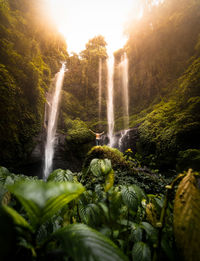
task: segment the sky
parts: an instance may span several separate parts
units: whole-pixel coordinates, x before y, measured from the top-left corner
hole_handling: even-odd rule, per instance
[[[85,45],[88,41],[94,37],[100,35],[104,35],[105,39],[108,44],[107,48],[109,52],[113,52],[123,47],[127,39],[124,33],[125,25],[130,17],[135,17],[139,19],[141,15],[141,0],[49,0],[50,2],[51,14],[57,25],[59,30],[64,36],[67,42],[68,48],[68,52],[74,52],[78,53],[85,49]]]

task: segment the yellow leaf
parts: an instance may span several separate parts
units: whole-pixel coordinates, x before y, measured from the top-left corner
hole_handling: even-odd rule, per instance
[[[200,192],[197,187],[197,183],[194,174],[190,169],[187,174],[180,183],[177,190],[175,199],[174,208],[174,231],[176,243],[185,261],[200,261]]]
[[[112,169],[106,177],[104,189],[106,193],[113,185],[114,183],[114,172]]]
[[[146,217],[147,221],[155,227],[158,221],[157,213],[156,210],[155,206],[151,203],[149,203],[148,205],[147,203],[146,210]]]

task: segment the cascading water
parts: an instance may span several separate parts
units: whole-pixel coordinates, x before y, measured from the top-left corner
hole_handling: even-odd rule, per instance
[[[119,66],[121,73],[122,90],[123,108],[123,113],[124,125],[124,129],[121,133],[121,136],[118,143],[119,149],[122,149],[123,141],[124,137],[128,134],[129,122],[129,101],[128,80],[128,59],[126,53],[124,53],[121,58],[121,62],[119,65]]]
[[[114,65],[114,58],[113,54],[112,56],[110,55],[107,61],[107,70],[108,74],[107,79],[107,92],[108,90],[107,99],[107,113],[108,131],[108,135],[109,141],[108,146],[113,147],[115,140],[113,132],[114,132],[114,114],[113,95],[113,83]]]
[[[46,180],[48,176],[52,170],[53,161],[54,153],[55,138],[57,125],[58,111],[59,102],[60,98],[60,95],[63,83],[65,70],[65,64],[63,63],[60,71],[57,73],[55,81],[55,89],[53,94],[52,95],[48,95],[47,99],[48,109],[48,113],[46,113],[47,121],[47,135],[45,149],[44,173],[43,178]]]
[[[102,60],[100,57],[99,62],[99,84],[98,82],[99,88],[99,122],[101,119],[101,111],[102,97]]]

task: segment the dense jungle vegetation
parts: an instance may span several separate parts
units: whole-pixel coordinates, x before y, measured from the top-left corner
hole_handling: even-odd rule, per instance
[[[124,48],[116,51],[115,56],[115,132],[121,130],[123,126],[121,95],[119,87],[118,66],[122,53],[126,51],[129,61],[129,86],[130,128],[136,128],[138,135],[136,145],[123,153],[116,149],[105,146],[94,146],[94,137],[88,129],[107,131],[106,112],[106,101],[107,97],[106,84],[107,78],[106,59],[108,55],[104,37],[100,35],[90,39],[81,53],[69,56],[65,40],[52,22],[42,0],[0,0],[0,149],[0,226],[0,260],[22,260],[83,261],[87,260],[104,261],[128,260],[139,261],[172,261],[176,260],[195,261],[200,260],[199,248],[200,242],[200,193],[199,189],[200,179],[200,10],[200,0],[165,0],[161,5],[152,5],[152,1],[144,1],[143,19],[131,20],[126,29],[128,40]],[[58,123],[58,132],[63,135],[65,140],[63,156],[80,162],[80,171],[74,172],[68,169],[58,169],[53,171],[45,181],[18,173],[18,166],[23,165],[29,158],[37,142],[37,136],[43,134],[44,112],[46,93],[52,88],[52,80],[60,68],[63,61],[67,64],[64,81]],[[99,121],[98,108],[98,72],[100,58],[102,62],[102,110]]]
[[[41,131],[43,120],[45,99],[45,94],[49,89],[51,80],[59,69],[61,65],[60,62],[65,60],[68,56],[66,49],[66,44],[64,38],[59,34],[49,18],[42,10],[42,1],[36,1],[16,0],[12,1],[2,0],[0,2],[0,96],[0,116],[1,120],[0,129],[0,147],[3,148],[0,152],[1,164],[11,166],[21,161],[25,160],[33,148],[33,138]]]

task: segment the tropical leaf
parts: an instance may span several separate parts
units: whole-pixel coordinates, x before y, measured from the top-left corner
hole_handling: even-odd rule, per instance
[[[92,203],[91,204],[85,205],[80,204],[79,207],[79,212],[82,222],[88,225],[93,226],[98,226],[101,220],[102,212],[100,206],[96,204]]]
[[[151,251],[148,245],[143,242],[138,242],[134,244],[132,251],[132,257],[133,261],[151,261]]]
[[[141,222],[140,226],[145,230],[146,234],[146,239],[150,241],[151,243],[155,243],[157,242],[158,234],[158,230],[151,225],[150,223],[146,222]]]
[[[95,177],[97,177],[101,175],[107,175],[112,170],[111,161],[108,159],[93,159],[90,164],[89,170],[90,170]]]
[[[108,192],[113,185],[114,183],[114,172],[112,169],[106,176],[105,184],[104,188],[105,192]]]
[[[101,234],[101,233],[82,224],[72,224],[74,225],[69,225],[65,227],[54,233],[54,237],[59,240],[61,244],[64,251],[66,252],[67,256],[69,256],[75,261],[103,261],[101,260],[108,261],[116,261],[129,260],[112,241],[106,237]]]
[[[139,224],[134,223],[132,224],[131,225],[131,233],[130,237],[136,244],[136,242],[140,242],[142,239],[142,229]]]
[[[135,194],[138,199],[138,200],[140,204],[142,200],[147,198],[146,197],[146,196],[143,190],[138,186],[134,184],[132,186],[131,184],[132,190],[133,190]]]
[[[117,187],[115,187],[113,191],[109,195],[109,203],[110,213],[112,217],[116,219],[116,218],[120,216],[120,214],[122,211],[122,204],[123,204],[121,192],[120,190],[119,192]]]
[[[200,228],[199,224],[200,218],[200,192],[197,186],[197,182],[195,176],[190,169],[187,174],[180,183],[177,190],[175,198],[174,207],[174,231],[176,243],[185,260],[190,261],[190,260],[195,261],[200,260],[200,253],[199,249],[200,243]]]
[[[108,172],[109,174],[112,170],[111,160],[107,159],[102,159],[104,160],[100,160],[101,170],[101,171],[104,175],[108,175]]]
[[[19,200],[24,207],[28,215],[32,225],[35,226],[43,224],[45,222],[61,209],[64,205],[68,203],[72,200],[76,198],[84,191],[84,187],[80,183],[60,182],[50,182],[46,183],[40,180],[36,181],[32,181],[30,182],[26,181],[18,182],[13,185],[8,187],[9,191],[15,195]]]
[[[67,181],[72,182],[74,181],[74,177],[72,172],[70,170],[66,170],[58,169],[56,170],[54,170],[49,176],[47,180],[48,182],[51,181],[55,181],[62,182]]]
[[[3,208],[5,211],[6,212],[12,217],[14,224],[28,229],[31,231],[33,230],[29,223],[15,210],[12,208],[8,206],[3,206]]]
[[[138,203],[138,199],[135,192],[134,188],[131,186],[123,186],[121,192],[123,201],[126,206],[132,210],[137,211],[139,205]]]

